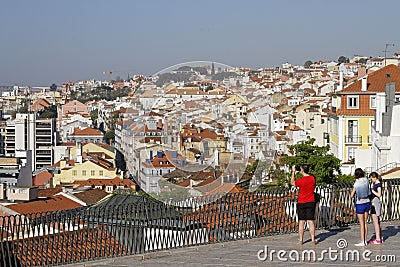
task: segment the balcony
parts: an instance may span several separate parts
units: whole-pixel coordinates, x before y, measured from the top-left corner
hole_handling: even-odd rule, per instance
[[[50,150],[53,148],[50,146],[36,146],[36,150]]]
[[[36,142],[39,143],[51,143],[52,142],[51,138],[36,138]]]
[[[36,124],[36,128],[39,129],[37,128],[44,129],[50,129],[51,131],[52,126],[51,128],[51,124]]]
[[[47,150],[41,150],[37,151],[36,155],[39,156],[50,156],[52,155],[51,151]]]
[[[348,144],[361,144],[362,142],[362,136],[353,136],[355,135],[350,136],[346,135],[345,138],[345,143]]]
[[[52,135],[51,131],[47,131],[39,130],[37,131],[36,132],[36,136],[50,136]]]

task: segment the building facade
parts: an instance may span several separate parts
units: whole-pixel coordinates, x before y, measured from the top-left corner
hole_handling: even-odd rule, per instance
[[[363,77],[345,88],[343,90],[332,95],[332,105],[328,116],[329,122],[329,137],[331,150],[335,156],[339,158],[344,163],[355,164],[355,166],[363,168],[372,168],[372,166],[380,167],[373,163],[373,158],[371,153],[372,147],[372,135],[376,122],[377,94],[385,92],[387,83],[394,83],[400,86],[400,67],[393,65],[389,65]],[[400,89],[397,87],[394,94],[397,94],[396,98],[400,97]]]
[[[16,119],[7,121],[5,136],[5,156],[11,157],[15,157],[19,152],[31,150],[32,152],[32,171],[42,168],[51,166],[54,162],[53,152],[53,148],[56,143],[56,137],[55,119],[39,119],[37,114],[16,114]]]

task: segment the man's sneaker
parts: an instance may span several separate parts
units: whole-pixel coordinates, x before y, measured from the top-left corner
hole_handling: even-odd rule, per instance
[[[363,241],[360,242],[354,245],[357,246],[366,246],[367,244]]]
[[[380,241],[381,241],[382,244],[384,242],[384,238],[382,237]]]
[[[381,244],[382,242],[383,241],[376,239],[371,240],[369,243],[372,244]]]

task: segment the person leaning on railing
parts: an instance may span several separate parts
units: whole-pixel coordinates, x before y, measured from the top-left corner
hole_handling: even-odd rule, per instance
[[[314,176],[308,174],[309,170],[309,165],[303,164],[300,168],[296,170],[296,166],[292,167],[291,181],[291,185],[294,186],[299,187],[299,193],[297,207],[298,216],[299,224],[299,244],[303,244],[304,228],[306,220],[309,226],[309,230],[311,237],[311,241],[314,245],[319,243],[315,239],[315,212],[316,204],[314,196],[314,192],[316,185],[316,180]],[[296,180],[295,179],[295,175],[296,171],[298,171],[304,176]]]
[[[367,222],[368,216],[370,209],[371,203],[369,197],[371,193],[368,179],[365,177],[365,173],[361,168],[357,168],[354,173],[356,180],[354,186],[351,193],[351,198],[355,198],[356,213],[360,224],[360,239],[361,239],[359,243],[355,244],[355,246],[365,246],[367,245],[366,241],[368,233],[368,226]]]

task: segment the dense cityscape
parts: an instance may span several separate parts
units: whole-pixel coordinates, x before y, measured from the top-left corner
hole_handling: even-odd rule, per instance
[[[151,76],[123,71],[104,71],[106,79],[71,81],[46,86],[24,85],[1,85],[0,134],[0,216],[10,216],[58,212],[127,202],[126,196],[136,196],[153,201],[160,201],[182,207],[194,199],[205,198],[211,201],[212,197],[245,192],[260,192],[289,187],[290,165],[308,163],[321,186],[343,182],[352,182],[354,170],[361,167],[366,173],[378,171],[384,180],[400,177],[400,129],[398,124],[400,111],[400,53],[385,57],[355,56],[351,58],[339,56],[337,61],[307,61],[302,65],[283,64],[279,67],[252,69],[241,67],[232,67],[216,62],[200,62],[182,63]],[[310,154],[306,156],[300,152],[307,149]]]

